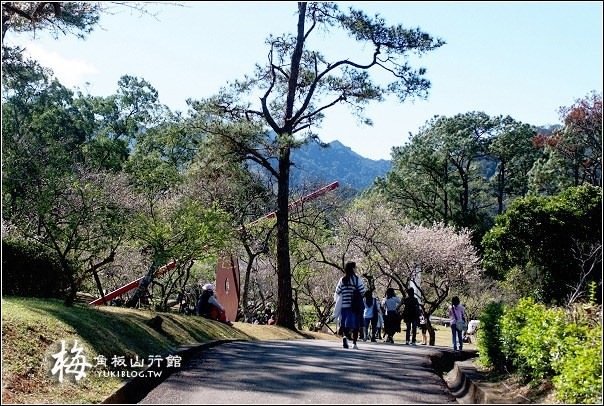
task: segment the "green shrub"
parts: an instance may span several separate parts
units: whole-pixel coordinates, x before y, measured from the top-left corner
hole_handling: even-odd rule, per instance
[[[2,293],[6,295],[47,298],[61,298],[67,285],[67,281],[57,258],[49,249],[33,242],[13,239],[2,239]]]
[[[500,321],[504,307],[502,303],[498,302],[492,302],[487,305],[479,318],[480,322],[480,327],[477,333],[477,345],[479,352],[479,362],[483,365],[489,367],[493,367],[499,370],[503,370],[505,360],[501,348],[501,338]]]
[[[533,303],[533,299],[521,299],[515,307],[505,307],[504,312],[500,321],[501,337],[501,351],[504,358],[504,363],[506,367],[522,371],[526,370],[526,368],[517,357],[519,346],[518,338],[522,328],[527,323],[525,315],[524,307]]]
[[[508,364],[512,364],[515,370],[523,377],[533,381],[545,378],[551,378],[554,373],[551,361],[559,357],[560,347],[563,337],[565,322],[564,311],[555,309],[549,309],[541,303],[537,303],[531,298],[522,298],[515,307],[506,309],[501,321],[502,351]]]
[[[543,304],[526,302],[521,305],[526,323],[520,330],[516,352],[517,363],[522,366],[521,372],[527,377],[534,381],[552,377],[554,373],[552,362],[559,357],[560,347],[564,336],[565,320],[564,311],[559,309],[548,309]]]
[[[300,314],[298,315],[300,319],[299,321],[301,326],[306,326],[309,330],[313,330],[315,325],[319,319],[317,314],[313,307],[308,305],[303,305],[300,309]]]
[[[502,365],[512,366],[513,370],[532,382],[549,380],[553,382],[557,399],[565,403],[602,403],[602,335],[601,310],[600,306],[586,305],[565,310],[554,308],[548,308],[543,304],[534,302],[533,298],[523,298],[513,307],[505,307],[499,322],[501,353],[504,358]],[[488,319],[497,313],[491,308],[491,314],[481,320],[481,329],[491,331],[482,333],[488,337],[484,343],[479,342],[480,358],[495,364],[497,355],[496,326],[496,321]]]
[[[561,350],[560,357],[553,364],[556,375],[553,379],[557,399],[565,403],[583,403],[602,404],[602,326],[601,322],[595,326],[590,326],[583,324],[569,323],[566,327],[564,333],[564,339],[561,344]]]

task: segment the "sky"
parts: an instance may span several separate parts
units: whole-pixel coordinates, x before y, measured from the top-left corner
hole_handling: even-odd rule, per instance
[[[418,2],[372,1],[368,2],[337,2],[341,8],[355,7],[372,16],[378,13],[388,24],[419,29],[447,42],[443,46],[420,57],[411,56],[412,66],[426,68],[426,78],[432,83],[428,98],[400,102],[395,97],[371,104],[366,111],[374,126],[360,125],[347,109],[339,107],[328,110],[322,127],[315,129],[322,141],[329,142],[337,139],[357,153],[369,159],[391,159],[391,148],[406,144],[410,134],[416,134],[434,115],[449,117],[473,111],[481,111],[493,116],[508,115],[521,122],[539,126],[560,125],[559,107],[573,104],[593,91],[602,93],[603,63],[603,3],[599,1],[478,2]],[[270,34],[295,33],[297,2],[234,2],[189,1],[178,4],[171,2],[154,2],[147,5],[147,10],[156,16],[138,13],[123,7],[112,7],[109,13],[102,14],[99,26],[83,40],[70,36],[61,36],[56,39],[41,30],[36,35],[8,32],[3,44],[24,46],[28,54],[53,71],[56,77],[69,88],[79,89],[96,96],[107,96],[116,93],[119,78],[126,74],[145,79],[159,92],[160,101],[174,111],[187,112],[186,100],[210,97],[226,84],[253,72],[254,65],[265,61],[268,49],[264,41]],[[372,49],[359,46],[336,32],[322,35],[311,44],[331,57],[366,56]],[[385,75],[376,75],[375,81],[384,84]]]

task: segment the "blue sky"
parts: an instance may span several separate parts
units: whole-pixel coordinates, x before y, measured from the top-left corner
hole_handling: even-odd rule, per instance
[[[471,111],[482,111],[490,115],[510,115],[516,120],[535,125],[559,124],[558,107],[570,105],[593,90],[602,93],[603,62],[602,45],[603,2],[389,2],[372,1],[368,2],[337,2],[342,7],[354,6],[370,15],[378,13],[390,24],[400,24],[408,28],[420,27],[424,31],[447,42],[444,46],[419,58],[413,58],[414,66],[424,66],[432,85],[428,99],[400,103],[395,99],[370,105],[366,113],[374,122],[373,127],[360,126],[345,108],[329,109],[322,127],[316,130],[324,141],[339,140],[361,155],[373,159],[390,159],[391,148],[405,144],[409,133],[415,133],[435,115],[448,117]],[[115,93],[119,78],[126,74],[145,79],[158,90],[160,101],[174,110],[186,111],[185,99],[198,99],[210,96],[228,81],[241,78],[253,71],[254,64],[265,60],[267,50],[264,41],[268,35],[294,31],[296,22],[296,2],[184,2],[181,7],[170,3],[150,5],[148,10],[156,14],[156,18],[116,8],[101,17],[100,24],[85,40],[62,36],[55,40],[41,31],[33,40],[31,34],[7,33],[5,45],[20,44],[45,66],[52,68],[60,81],[69,87],[80,87],[94,95],[105,96]],[[317,42],[326,55],[341,56],[355,55],[363,50],[336,33],[324,36]]]

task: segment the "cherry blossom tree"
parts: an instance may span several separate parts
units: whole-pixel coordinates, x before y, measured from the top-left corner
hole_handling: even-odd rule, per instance
[[[375,279],[378,289],[396,284],[402,293],[410,286],[414,287],[424,310],[429,317],[452,294],[463,289],[465,285],[481,277],[478,254],[472,244],[470,231],[466,229],[459,230],[441,223],[436,223],[431,226],[403,223],[391,209],[375,200],[371,200],[371,210],[367,210],[367,202],[356,205],[341,220],[338,238],[341,247],[358,259],[359,268],[364,270],[367,275]],[[435,339],[433,327],[429,323],[430,344],[434,345]]]

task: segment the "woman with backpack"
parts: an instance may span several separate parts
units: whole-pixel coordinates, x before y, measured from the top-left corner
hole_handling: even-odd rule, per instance
[[[358,349],[357,345],[357,341],[359,334],[363,315],[362,310],[357,309],[353,300],[353,296],[361,294],[361,307],[362,305],[362,295],[364,295],[366,290],[364,283],[355,273],[356,263],[351,261],[346,263],[344,269],[345,275],[340,278],[336,286],[335,294],[341,296],[341,301],[340,322],[342,327],[343,337],[343,348],[349,348],[348,340],[352,335],[353,345],[352,349]]]

